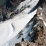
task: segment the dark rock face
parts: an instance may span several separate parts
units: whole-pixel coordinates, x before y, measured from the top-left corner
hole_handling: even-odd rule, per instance
[[[33,26],[38,22],[39,18],[39,17],[36,16],[33,21]]]
[[[0,7],[0,21],[4,21],[10,19],[11,19],[15,16],[13,15],[18,13],[13,13],[9,16],[8,14],[14,11],[15,8],[16,10],[16,8],[20,3],[24,1],[25,0],[7,0],[6,3],[5,3],[1,6]]]
[[[10,7],[12,7],[12,3],[11,5],[10,0],[7,0],[6,3],[6,9]]]
[[[20,43],[16,43],[18,44],[15,44],[15,46],[21,46]]]
[[[3,19],[2,13],[2,9],[0,7],[0,21],[4,20]]]
[[[38,44],[36,43],[32,43],[28,41],[25,41],[15,44],[15,46],[37,46]]]
[[[34,36],[38,38],[36,40],[37,42],[37,43],[42,45],[43,43],[43,38],[40,38],[43,36],[44,26],[43,21],[42,20],[38,20],[40,21],[39,25],[37,25],[33,27],[34,29],[35,32],[36,30],[36,36]]]
[[[25,1],[23,0],[7,0],[6,3],[6,8],[17,7],[20,3],[21,2]]]

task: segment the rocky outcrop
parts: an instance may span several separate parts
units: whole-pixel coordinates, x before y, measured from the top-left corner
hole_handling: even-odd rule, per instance
[[[36,37],[35,35],[36,39],[35,42],[37,42],[37,43],[42,45],[43,44],[43,40],[42,35],[43,37],[44,27],[43,20],[39,20],[36,24],[36,25],[33,26],[34,31],[36,32]]]
[[[27,41],[24,41],[16,44],[14,45],[16,46],[37,46],[39,44]]]

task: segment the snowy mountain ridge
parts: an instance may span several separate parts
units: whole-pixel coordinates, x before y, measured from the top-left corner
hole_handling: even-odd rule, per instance
[[[18,7],[17,10],[13,12],[8,14],[10,16],[10,14],[11,14],[18,11],[17,10],[20,11],[21,10],[21,7],[23,7],[22,9],[24,8],[25,5],[26,5],[26,8],[21,12],[19,14],[17,14],[17,16],[14,16],[14,18],[13,19],[10,19],[4,22],[1,22],[1,24],[0,24],[0,36],[1,38],[0,38],[0,46],[14,46],[16,42],[18,42],[19,41],[20,42],[21,38],[20,39],[16,39],[16,35],[26,26],[27,23],[33,18],[34,15],[36,14],[37,9],[31,13],[30,14],[28,14],[37,4],[39,0],[35,0],[34,1],[32,0],[32,3],[30,2],[30,0],[28,1],[26,0],[26,1],[24,1],[24,3],[22,2],[22,3],[20,3],[20,5]],[[30,7],[29,8],[27,8],[30,5]],[[25,38],[27,34],[25,35]],[[27,2],[26,4],[25,2]],[[35,4],[32,4],[35,3]],[[27,30],[25,31],[26,32]],[[18,40],[18,41],[15,41]],[[22,6],[20,7],[20,6]],[[18,9],[18,8],[20,8]],[[23,5],[22,4],[23,4]],[[16,15],[16,14],[15,14]],[[24,33],[25,34],[25,33]],[[24,37],[24,36],[23,37]],[[16,40],[15,40],[16,39]]]

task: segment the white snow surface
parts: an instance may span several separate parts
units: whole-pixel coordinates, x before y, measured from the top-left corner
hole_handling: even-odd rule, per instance
[[[3,46],[1,45],[6,46],[8,45],[2,45],[5,44],[8,40],[9,42],[7,43],[9,43],[11,39],[15,37],[26,25],[33,17],[35,14],[37,10],[35,10],[35,11],[29,14],[25,14],[25,17],[23,17],[17,20],[15,20],[15,18],[5,22],[1,24],[0,25],[0,46]],[[13,42],[15,40],[14,38]]]
[[[32,6],[30,7],[30,8],[27,8],[21,12],[21,13],[17,14],[17,16],[14,17],[13,19],[8,20],[0,24],[0,46],[15,46],[15,43],[17,43],[20,42],[22,37],[20,39],[17,39],[17,37],[16,37],[18,33],[25,27],[27,23],[29,22],[34,16],[36,14],[37,9],[34,11],[32,13],[28,14],[33,7],[36,6],[37,3],[38,3],[39,0],[33,0],[33,1],[36,1],[35,4],[33,3]],[[29,30],[30,28],[28,30],[27,29],[24,29],[25,31],[23,32],[24,35],[23,36],[25,38],[26,41],[28,39],[29,40],[29,37],[27,37],[27,39],[26,39],[27,33],[26,32]],[[30,0],[28,0],[28,1],[26,0],[27,2],[24,1],[25,3],[23,4],[23,6],[26,4],[27,5],[27,4],[29,5],[30,3],[29,2],[30,2]],[[22,5],[20,4],[19,7]],[[21,9],[20,7],[19,9]],[[28,2],[29,1],[29,2]],[[22,2],[23,3],[23,2]],[[29,3],[29,4],[28,4]],[[32,8],[31,7],[32,7]],[[30,8],[31,8],[31,9]],[[32,22],[31,22],[32,23]],[[26,33],[26,34],[25,34]]]

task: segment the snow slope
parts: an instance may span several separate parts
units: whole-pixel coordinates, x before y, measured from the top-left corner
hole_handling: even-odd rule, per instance
[[[14,17],[13,19],[8,20],[3,23],[0,24],[0,46],[14,46],[16,42],[20,42],[20,41],[22,37],[20,39],[17,39],[16,35],[17,35],[26,25],[33,17],[36,14],[37,9],[31,13],[32,13],[28,14],[32,10],[33,7],[36,6],[37,3],[38,3],[39,0],[33,0],[37,2],[35,4],[32,4],[32,6],[30,7],[30,8],[27,8],[21,12],[21,13],[17,14],[17,16]],[[27,31],[23,32],[24,34],[23,36],[26,39],[25,37],[26,37],[27,34],[25,36],[25,34],[28,30],[25,29]],[[28,6],[26,2],[25,4]],[[22,5],[20,4],[19,7]],[[30,4],[30,3],[28,2]],[[27,1],[27,0],[26,0]],[[30,1],[30,0],[29,1]],[[24,5],[23,5],[24,6]],[[32,7],[32,8],[31,7]],[[21,9],[21,8],[20,8]],[[10,14],[9,15],[10,15]],[[30,29],[30,28],[29,28]],[[18,40],[18,41],[17,41]]]
[[[14,41],[15,40],[15,42],[13,42],[13,44],[11,43],[11,45],[13,45],[14,46],[16,41],[17,42],[14,38],[14,36],[16,38],[16,36],[26,25],[33,17],[34,16],[37,10],[35,10],[35,11],[29,14],[24,14],[27,16],[23,17],[16,21],[14,19],[12,21],[8,21],[7,24],[6,23],[4,23],[0,27],[2,27],[2,28],[0,28],[0,31],[3,32],[4,34],[1,34],[2,37],[1,38],[5,36],[5,38],[2,39],[0,41],[2,41],[2,43],[0,45],[3,45],[3,46],[9,46],[9,43],[10,41]],[[4,32],[3,32],[3,29],[4,29]],[[6,32],[8,32],[8,34]],[[2,29],[2,28],[4,28]],[[12,29],[10,30],[10,29]],[[5,32],[5,31],[7,31]],[[6,34],[4,35],[4,34]],[[6,37],[6,36],[8,36]],[[7,42],[5,43],[5,42]],[[4,26],[3,25],[4,25]],[[9,31],[9,32],[8,32]],[[4,35],[4,36],[3,35]],[[6,36],[5,36],[6,35]],[[10,36],[10,37],[9,37]],[[13,39],[12,38],[13,38]],[[12,40],[11,39],[12,39]],[[14,39],[14,40],[13,39]],[[19,42],[19,41],[18,42]],[[4,44],[4,45],[3,45]]]

